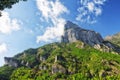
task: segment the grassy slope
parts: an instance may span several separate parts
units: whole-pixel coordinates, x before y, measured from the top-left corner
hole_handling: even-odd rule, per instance
[[[11,80],[23,80],[27,79],[32,80],[48,80],[59,79],[76,80],[80,79],[85,80],[91,79],[95,80],[102,79],[112,79],[110,80],[116,79],[120,79],[120,55],[113,54],[109,53],[102,52],[98,50],[92,48],[87,45],[84,45],[84,48],[81,42],[76,42],[74,43],[65,44],[63,43],[57,43],[49,44],[34,50],[34,51],[30,49],[30,50],[27,51],[15,56],[16,59],[26,61],[32,64],[34,63],[33,68],[21,67],[15,70],[12,75],[11,78]],[[59,70],[64,70],[63,72],[59,72],[52,74],[52,67],[56,66],[61,69]],[[39,57],[41,56],[43,56],[47,57],[45,61],[39,61]],[[45,70],[40,70],[39,67],[41,66],[45,66],[48,68]],[[55,63],[55,56],[58,56],[59,59]],[[24,54],[25,52],[26,54],[26,55]]]

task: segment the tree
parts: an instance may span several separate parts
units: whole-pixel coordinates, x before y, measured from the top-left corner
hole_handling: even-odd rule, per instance
[[[28,1],[26,0],[0,0],[0,17],[1,15],[1,11],[2,11],[7,8],[9,9],[13,7],[11,6],[17,3],[20,1]]]

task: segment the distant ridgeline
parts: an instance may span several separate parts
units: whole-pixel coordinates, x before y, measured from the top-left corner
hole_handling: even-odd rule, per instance
[[[102,38],[100,34],[94,31],[84,29],[73,23],[69,21],[67,21],[67,23],[65,25],[64,34],[61,38],[61,43],[56,43],[48,44],[44,46],[40,47],[36,49],[30,49],[26,50],[23,52],[18,54],[13,57],[6,57],[4,58],[5,62],[5,65],[4,66],[0,68],[0,79],[5,80],[55,80],[59,79],[66,80],[88,80],[92,79],[93,80],[115,80],[115,79],[119,80],[120,78],[120,54],[119,56],[120,51],[120,47],[108,41],[106,41]]]
[[[117,33],[113,35],[105,37],[105,40],[109,41],[115,44],[120,46],[120,32],[118,33]]]

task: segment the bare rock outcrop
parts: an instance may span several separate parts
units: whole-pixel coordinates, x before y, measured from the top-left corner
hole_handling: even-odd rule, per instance
[[[9,66],[16,67],[20,66],[19,65],[19,61],[15,59],[9,57],[5,57],[4,60],[5,60],[5,64]]]
[[[61,38],[61,42],[68,43],[79,41],[81,41],[85,44],[87,44],[93,47],[102,51],[109,52],[114,51],[118,53],[120,53],[120,48],[108,41],[105,41],[100,34],[94,31],[90,30],[84,29],[73,23],[69,21],[67,21],[66,25],[65,23],[64,34]]]
[[[69,21],[65,24],[64,35],[62,37],[61,41],[63,42],[67,42],[65,43],[70,42],[74,42],[79,40],[85,43],[91,45],[89,46],[94,46],[96,44],[100,44],[104,41],[100,34],[96,32],[91,30],[87,30],[80,27],[73,23]]]

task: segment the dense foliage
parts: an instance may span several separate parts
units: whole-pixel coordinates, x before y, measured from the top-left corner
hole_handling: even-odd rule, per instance
[[[57,79],[64,80],[119,80],[120,78],[120,55],[110,53],[102,52],[91,47],[87,45],[82,46],[82,42],[76,42],[72,43],[66,43],[68,44],[62,43],[55,43],[47,45],[44,46],[37,49],[31,49],[24,51],[24,52],[17,55],[14,58],[20,61],[24,62],[25,65],[20,66],[13,71],[10,78],[12,80],[52,80]],[[27,66],[26,65],[27,62],[32,63],[31,65]],[[44,58],[46,59],[41,59],[41,57]],[[5,72],[4,70],[3,74]],[[1,71],[1,67],[0,69]],[[1,73],[0,75],[1,77]]]
[[[0,80],[9,80],[12,73],[14,69],[13,67],[10,67],[6,65],[2,67],[0,67]]]

